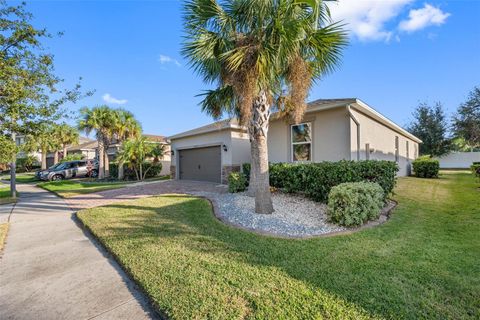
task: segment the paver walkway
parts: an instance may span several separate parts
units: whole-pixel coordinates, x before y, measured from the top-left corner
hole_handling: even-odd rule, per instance
[[[87,237],[75,222],[72,211],[63,199],[32,185],[18,185],[22,196],[14,208],[4,207],[0,210],[0,222],[10,220],[10,228],[4,251],[0,255],[0,319],[148,319],[156,317],[143,297],[115,262],[92,240]]]

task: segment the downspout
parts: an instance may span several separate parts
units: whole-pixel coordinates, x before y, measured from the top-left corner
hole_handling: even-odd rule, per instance
[[[347,110],[351,119],[353,120],[356,125],[357,131],[357,161],[361,160],[360,159],[360,124],[358,120],[356,119],[351,110],[351,105],[347,105]]]

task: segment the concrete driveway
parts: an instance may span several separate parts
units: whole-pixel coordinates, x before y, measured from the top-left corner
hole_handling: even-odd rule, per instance
[[[18,185],[21,196],[19,202],[13,207],[2,207],[0,211],[0,222],[10,221],[10,228],[5,247],[0,256],[0,319],[149,319],[157,317],[146,300],[113,259],[85,234],[75,221],[72,209],[64,200],[33,185]]]

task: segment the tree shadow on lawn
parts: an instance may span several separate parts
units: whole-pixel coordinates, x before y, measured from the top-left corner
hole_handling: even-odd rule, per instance
[[[416,217],[411,211],[419,210],[415,203],[401,205],[390,222],[381,226],[350,235],[302,240],[283,239],[259,235],[223,224],[208,210],[195,209],[206,205],[204,199],[193,197],[180,203],[156,207],[154,201],[149,205],[136,206],[130,203],[112,204],[104,207],[141,212],[124,218],[116,225],[109,225],[108,232],[111,239],[125,239],[126,234],[137,245],[150,245],[155,242],[178,238],[188,250],[217,258],[234,259],[238,262],[262,268],[275,268],[310,286],[327,292],[356,305],[372,316],[392,318],[455,317],[459,309],[470,315],[479,314],[473,308],[468,292],[462,291],[456,278],[449,271],[452,267],[452,258],[462,262],[460,255],[453,257],[447,252],[440,250],[430,229],[423,216]],[[180,195],[162,195],[167,198],[186,198]],[[457,305],[452,309],[443,306],[444,302]],[[151,211],[158,213],[152,217]],[[467,259],[464,263],[472,263]]]

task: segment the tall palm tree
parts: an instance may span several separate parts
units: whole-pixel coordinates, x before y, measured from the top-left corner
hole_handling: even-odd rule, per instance
[[[141,133],[141,128],[140,123],[136,120],[134,116],[131,112],[121,109],[116,109],[116,120],[114,126],[114,134],[116,139],[119,144],[128,139],[140,137]],[[124,178],[124,162],[121,160],[124,158],[118,157],[118,179],[121,180]]]
[[[67,147],[70,145],[74,144],[78,144],[79,140],[79,133],[77,129],[65,123],[62,123],[56,127],[55,135],[56,135],[58,141],[63,152],[63,157],[64,159],[67,155]],[[56,151],[56,154],[58,154],[58,151]]]
[[[106,175],[106,166],[108,166],[108,161],[105,161],[107,149],[113,135],[113,124],[114,126],[116,116],[114,110],[105,105],[90,108],[86,107],[81,109],[80,112],[81,117],[78,123],[78,128],[84,131],[88,135],[93,131],[95,131],[98,144],[98,150],[99,172],[98,178],[102,179],[109,175]]]
[[[250,180],[251,191],[255,194],[255,207],[257,213],[273,213],[269,183],[267,140],[271,108],[274,104],[285,117],[290,117],[296,124],[302,119],[306,106],[306,98],[313,82],[334,69],[339,63],[342,49],[346,44],[346,35],[341,26],[331,22],[329,11],[324,0],[274,0],[270,1],[256,0],[188,0],[184,8],[184,22],[186,37],[182,52],[196,72],[203,76],[204,82],[216,84],[217,88],[203,93],[204,98],[201,104],[202,110],[215,118],[219,118],[226,114],[238,117],[241,123],[247,127],[250,137],[252,162]]]

